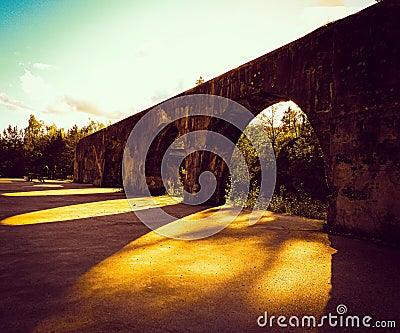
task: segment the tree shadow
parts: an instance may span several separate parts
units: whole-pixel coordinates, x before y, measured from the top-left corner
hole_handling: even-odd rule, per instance
[[[288,330],[277,326],[261,328],[257,326],[257,318],[265,312],[276,316],[336,314],[337,305],[346,304],[349,314],[369,315],[378,320],[399,320],[398,259],[400,251],[363,241],[323,233],[321,222],[300,218],[267,213],[260,222],[252,226],[247,225],[249,212],[245,211],[229,227],[207,239],[188,241],[169,239],[152,232],[131,212],[58,222],[27,225],[15,227],[0,225],[1,248],[0,289],[0,331],[11,332],[44,331],[119,331],[142,332],[189,331],[252,332]],[[119,200],[125,196],[121,192],[97,195],[32,197],[13,198],[0,196],[1,210],[0,215],[4,216],[5,207],[16,214],[29,212],[34,206],[38,210],[78,203]],[[180,219],[190,215],[209,218],[217,208],[196,207],[176,204],[163,207],[166,212]],[[307,331],[330,332],[328,326]],[[222,208],[222,213],[229,214],[229,209]]]
[[[141,237],[150,231],[131,211],[118,214],[81,218],[72,217],[69,221],[14,226],[0,225],[0,255],[1,259],[0,278],[1,282],[0,289],[0,332],[29,332],[44,318],[54,311],[58,300],[66,296],[68,289],[72,287],[82,275],[108,257],[114,254],[134,240]],[[59,196],[55,195],[31,197],[26,196],[14,197],[0,196],[0,215],[1,219],[31,212],[39,212],[54,208],[62,208],[66,206],[117,200],[124,198],[124,193],[107,193],[103,194],[88,194]],[[199,211],[206,208],[177,204],[163,207],[164,211],[179,218]]]
[[[290,229],[290,223],[284,223],[284,217],[268,216],[258,225],[248,226],[248,214],[242,214],[232,225],[209,238],[195,241],[185,241],[165,238],[149,233],[131,243],[93,268],[79,279],[59,305],[36,327],[35,331],[56,331],[62,328],[68,331],[85,331],[176,332],[180,331],[257,332],[264,330],[257,326],[257,318],[267,310],[287,316],[292,310],[298,314],[306,314],[324,310],[325,303],[319,300],[329,296],[329,265],[331,258],[330,245],[326,235],[318,228],[304,228],[305,222],[297,228]],[[209,215],[209,210],[198,214]],[[317,282],[318,274],[323,276]],[[268,331],[276,331],[274,326]]]

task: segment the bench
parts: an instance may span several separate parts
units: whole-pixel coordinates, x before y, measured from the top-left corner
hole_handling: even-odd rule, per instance
[[[35,173],[29,173],[27,179],[28,177],[27,181],[32,183],[33,179],[38,179],[38,181],[43,182],[44,182],[46,181],[44,180],[49,178],[46,176],[42,176],[41,174]]]

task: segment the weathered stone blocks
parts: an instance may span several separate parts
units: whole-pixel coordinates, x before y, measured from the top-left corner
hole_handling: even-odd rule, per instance
[[[370,237],[392,240],[396,242],[400,241],[400,113],[399,109],[400,71],[400,4],[393,0],[385,0],[358,13],[320,28],[306,36],[181,94],[214,94],[229,98],[245,106],[255,115],[274,103],[285,100],[294,100],[308,116],[320,141],[325,157],[327,181],[331,190],[331,201],[328,214],[328,224],[332,228]],[[133,126],[148,109],[81,140],[76,151],[74,178],[79,182],[92,183],[98,186],[112,186],[121,185],[121,164],[124,145]],[[199,172],[207,165],[214,169],[216,175],[223,178],[226,171],[212,156],[205,156],[187,158],[186,189],[195,190]],[[159,162],[165,148],[161,145],[148,156],[148,182],[155,192],[163,190],[158,176]],[[202,120],[194,127],[191,118],[176,124],[177,135],[183,135],[197,126],[212,131],[220,131],[219,124]],[[224,192],[221,184],[214,196],[214,203],[221,203]],[[238,139],[232,134],[230,139]]]

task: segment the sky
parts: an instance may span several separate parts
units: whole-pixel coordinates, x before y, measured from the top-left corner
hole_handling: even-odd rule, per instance
[[[0,0],[0,131],[10,124],[22,128],[27,126],[29,115],[66,129],[87,124],[89,118],[105,123],[109,121],[113,123],[175,95],[194,86],[199,75],[208,80],[305,35],[324,24],[349,15],[373,4],[375,0],[212,0],[195,1],[185,0],[112,0]]]

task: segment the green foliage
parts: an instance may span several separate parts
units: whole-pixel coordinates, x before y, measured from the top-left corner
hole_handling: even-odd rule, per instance
[[[12,127],[9,125],[7,129],[5,129],[1,135],[0,146],[0,174],[2,174],[2,170],[9,170],[10,174],[19,174],[23,173],[24,167],[24,160],[22,152],[24,141],[23,136],[23,132],[16,127]]]
[[[267,139],[266,135],[261,124],[252,124],[246,128],[244,132],[239,139],[232,157],[231,164],[231,175],[235,175],[235,178],[230,177],[228,183],[227,191],[226,195],[228,203],[233,203],[247,208],[254,207],[258,196],[261,178],[261,166],[259,156],[259,152],[263,151],[262,147]],[[273,163],[274,157],[272,153],[271,156],[264,155],[262,159],[268,163]],[[250,181],[250,190],[246,198],[246,194],[248,191],[247,180]],[[248,175],[246,174],[246,170],[248,171]],[[240,158],[242,155],[244,158]]]
[[[93,133],[106,126],[103,124],[89,119],[89,124],[80,128],[76,125],[66,131],[62,128],[57,128],[56,124],[48,125],[31,115],[28,122],[28,126],[24,130],[20,130],[16,127],[9,126],[0,136],[0,175],[3,177],[21,177],[29,173],[43,173],[43,168],[48,165],[49,171],[49,176],[55,178],[70,178],[73,173],[73,167],[74,153],[77,142],[83,137]]]
[[[327,202],[319,201],[321,200],[313,199],[307,192],[300,191],[295,195],[288,193],[282,184],[279,191],[272,198],[269,205],[269,210],[278,213],[301,216],[311,218],[326,220],[327,216],[327,212],[328,206]]]
[[[269,206],[269,210],[277,212],[322,219],[326,219],[328,189],[326,184],[322,149],[310,123],[304,113],[297,107],[289,106],[282,112],[282,104],[273,106],[259,115],[254,123],[247,127],[248,133],[256,132],[256,128],[263,128],[271,143],[276,157],[277,173],[276,189]],[[227,203],[250,208],[257,208],[256,201],[260,191],[261,168],[257,153],[257,146],[261,145],[265,137],[252,137],[251,143],[246,137],[246,132],[239,139],[237,143],[238,150],[244,155],[245,161],[241,161],[233,154],[233,171],[242,175],[235,180],[229,179],[227,188]],[[234,186],[239,189],[240,194],[233,199],[229,190]],[[242,171],[248,169],[251,188],[247,189],[246,181],[246,174]],[[246,198],[247,190],[250,190]]]

